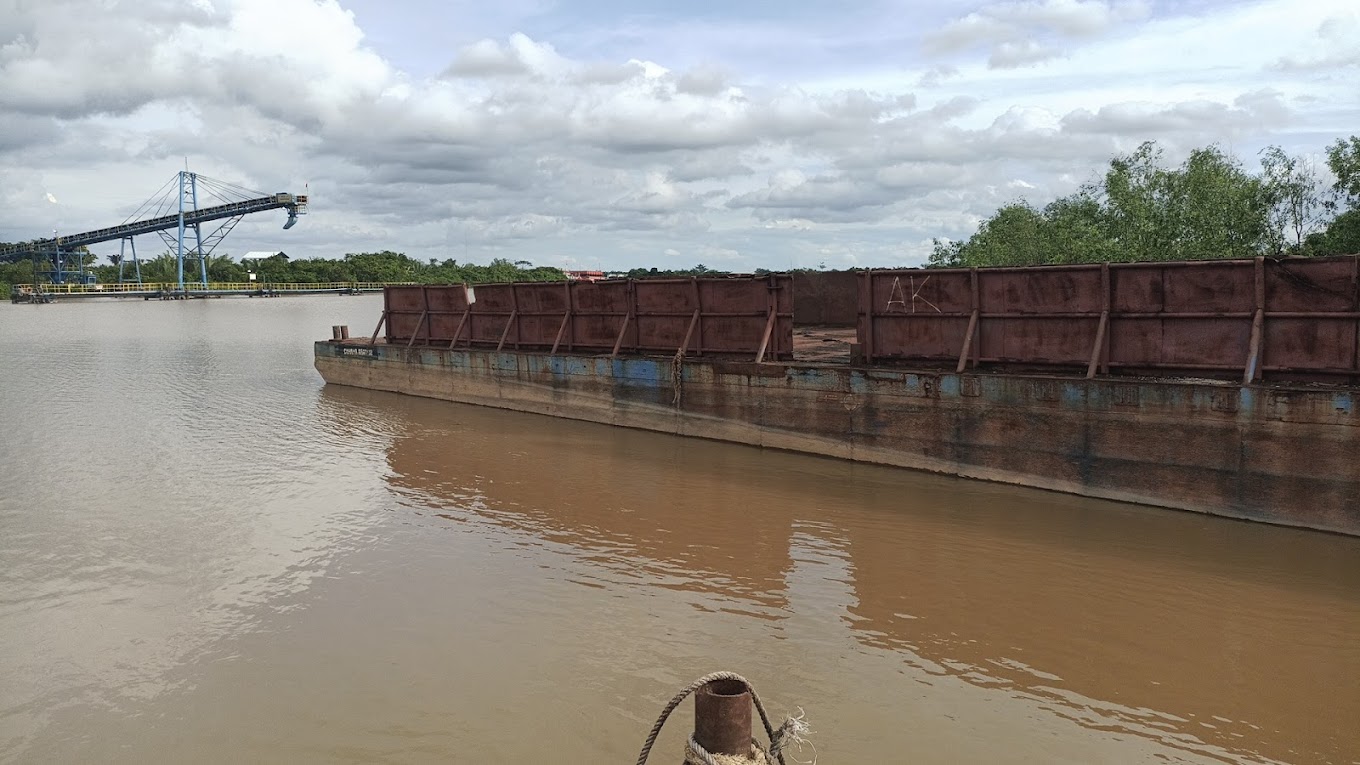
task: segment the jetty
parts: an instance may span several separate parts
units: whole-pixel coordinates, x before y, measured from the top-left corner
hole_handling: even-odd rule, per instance
[[[12,288],[10,298],[12,303],[50,303],[60,301],[106,298],[118,299],[177,300],[234,297],[270,297],[310,295],[353,295],[382,292],[387,284],[375,282],[274,283],[259,282],[188,284],[183,286],[171,283],[75,284],[30,284],[16,285]]]

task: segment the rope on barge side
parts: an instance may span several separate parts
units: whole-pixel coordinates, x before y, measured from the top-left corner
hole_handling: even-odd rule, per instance
[[[677,408],[680,406],[683,393],[683,366],[685,355],[685,350],[683,347],[676,351],[673,362],[672,375],[673,399],[672,405]]]
[[[662,728],[670,715],[686,697],[712,682],[726,680],[741,683],[749,693],[753,704],[758,712],[770,742],[768,750],[753,738],[749,756],[737,756],[709,753],[697,741],[693,732],[686,742],[685,765],[745,765],[774,762],[785,765],[784,750],[790,746],[801,749],[810,730],[801,713],[798,717],[787,717],[778,729],[773,728],[766,711],[753,686],[742,676],[731,672],[719,671],[700,677],[677,693],[664,708],[647,737],[637,760],[637,765],[646,765],[651,750]]]

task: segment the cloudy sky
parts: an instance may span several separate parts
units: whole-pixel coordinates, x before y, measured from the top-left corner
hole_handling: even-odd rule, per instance
[[[1336,137],[1360,132],[1360,6],[1353,0],[1024,0],[1013,2],[862,0],[839,3],[798,0],[581,0],[0,0],[0,242],[103,227],[123,221],[182,167],[257,190],[311,192],[311,213],[287,232],[282,211],[247,217],[218,252],[279,249],[306,257],[391,248],[418,257],[484,262],[496,256],[578,268],[705,265],[728,269],[910,265],[923,261],[933,237],[964,237],[998,205],[1023,196],[1040,204],[1091,179],[1110,156],[1153,138],[1175,158],[1194,146],[1217,142],[1252,164],[1265,144],[1315,154]],[[158,251],[161,243],[149,236],[138,249]]]

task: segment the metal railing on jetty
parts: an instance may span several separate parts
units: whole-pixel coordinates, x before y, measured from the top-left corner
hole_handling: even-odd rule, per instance
[[[139,297],[146,299],[171,299],[234,296],[270,296],[316,294],[358,294],[382,291],[389,284],[378,282],[334,282],[300,283],[258,282],[217,282],[186,284],[182,289],[178,283],[64,284],[15,285],[11,295],[12,302],[48,302],[61,298],[88,298],[107,297],[116,298]]]

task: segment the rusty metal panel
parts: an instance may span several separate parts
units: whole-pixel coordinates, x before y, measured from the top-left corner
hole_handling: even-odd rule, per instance
[[[418,286],[389,286],[384,289],[386,309],[391,311],[410,312],[420,312],[423,306],[422,298],[423,288]]]
[[[790,276],[772,276],[767,278],[771,283],[771,294],[776,315],[775,325],[773,329],[771,355],[778,359],[793,359],[793,328],[794,296],[792,280]]]
[[[627,332],[628,327],[625,323],[626,312],[618,314],[578,314],[572,317],[569,332],[572,341],[567,344],[568,350],[611,350],[620,332]]]
[[[416,344],[432,344],[445,337],[451,338],[457,326],[457,320],[466,308],[466,287],[462,285],[437,285],[417,286],[403,285],[386,287],[384,291],[385,301],[384,320],[386,327],[386,339],[388,343],[403,344],[410,342],[414,335]]]
[[[483,304],[480,298],[474,305],[474,312],[495,312],[497,316],[504,316],[510,327],[508,332],[504,331],[505,347],[520,348],[535,348],[552,345],[566,311],[566,296],[563,286],[557,283],[517,283],[504,285],[493,285],[492,299]]]
[[[653,315],[688,314],[697,307],[694,290],[694,286],[699,280],[683,279],[649,279],[635,282],[633,287],[637,305],[637,313]],[[708,308],[716,308],[710,304]]]
[[[1266,276],[1267,310],[1279,312],[1348,312],[1360,310],[1360,290],[1357,286],[1357,258],[1319,258],[1266,261]]]
[[[467,319],[467,326],[463,334],[462,342],[468,346],[495,346],[509,323],[509,316],[479,314],[473,311]]]
[[[675,352],[682,345],[694,311],[698,309],[698,296],[695,289],[697,280],[650,279],[634,282],[633,287],[633,297],[635,302],[633,335],[626,338],[626,343],[635,350]],[[707,309],[712,311],[713,307],[709,305]]]
[[[576,282],[570,284],[570,303],[571,313],[563,344],[564,349],[576,351],[611,352],[622,331],[625,341],[630,341],[635,337],[636,329],[629,318],[632,311],[632,299],[631,282],[627,280],[609,280],[597,282]],[[631,348],[632,342],[624,343]]]
[[[472,311],[476,314],[503,314],[507,316],[515,309],[514,284],[484,284],[473,286],[475,300]]]
[[[637,350],[648,351],[676,350],[685,345],[686,352],[698,355],[728,355],[743,356],[758,352],[766,344],[766,358],[790,358],[792,354],[793,303],[791,278],[787,276],[770,276],[761,278],[728,278],[652,279],[633,282],[636,307],[637,334],[633,341]]]
[[[467,336],[469,345],[478,346],[500,346],[503,336],[512,345],[514,340],[512,333],[516,297],[509,284],[485,284],[472,287],[473,299],[467,321],[468,325]]]
[[[873,303],[877,313],[884,315],[908,315],[925,317],[971,310],[971,279],[969,270],[878,272],[873,273]]]
[[[629,280],[612,280],[596,282],[577,282],[571,284],[572,298],[575,311],[587,315],[623,315],[631,310],[631,294],[629,290]]]
[[[1160,360],[1163,341],[1164,320],[1154,317],[1122,317],[1111,319],[1108,332],[1110,337],[1106,361],[1116,368],[1136,367],[1152,360]]]
[[[859,308],[859,273],[854,271],[828,271],[824,272],[797,272],[791,275],[793,294],[794,326],[852,327],[856,325]]]
[[[1165,269],[1153,267],[1145,268],[1122,268],[1113,265],[1110,269],[1111,295],[1110,309],[1115,312],[1127,313],[1134,312],[1160,311],[1165,304]]]
[[[899,355],[922,359],[943,359],[957,357],[961,348],[973,302],[972,277],[968,270],[943,270],[924,272],[879,272],[868,275],[868,309],[875,315],[871,326],[874,355],[889,358]]]
[[[984,269],[866,271],[860,282],[858,336],[868,363],[954,361],[960,371],[968,365],[1003,363],[1069,372],[1083,366],[1088,373],[1191,374],[1232,378],[1360,381],[1360,260],[1354,256],[1337,258],[1179,262]]]
[[[460,314],[468,307],[467,296],[467,286],[459,284],[460,285],[433,285],[426,288],[429,310],[435,313],[453,313]]]
[[[1162,319],[1161,343],[1158,354],[1148,359],[1152,366],[1180,367],[1190,369],[1200,366],[1210,369],[1221,367],[1242,369],[1248,361],[1251,319],[1193,318],[1183,319]]]
[[[1360,371],[1356,364],[1357,332],[1360,328],[1355,318],[1274,318],[1265,322],[1262,363],[1267,371]]]
[[[420,313],[407,313],[389,312],[386,321],[386,337],[388,343],[406,343],[418,330]]]
[[[462,312],[456,313],[431,313],[427,318],[428,325],[426,329],[428,333],[428,342],[433,345],[441,342],[446,345],[458,330],[462,321]],[[422,337],[426,337],[426,331],[422,331]]]
[[[876,348],[898,346],[910,349],[913,358],[944,360],[957,358],[964,342],[969,321],[967,316],[922,317],[916,318],[899,315],[892,315],[879,318],[876,324],[877,331]]]
[[[1057,268],[1035,272],[1014,269],[996,270],[981,269],[978,273],[981,310],[986,313],[1023,314],[1065,312],[1072,313],[1100,311],[1102,298],[1100,268],[1096,267]]]
[[[567,292],[563,285],[568,283],[522,283],[511,285],[515,294],[513,301],[515,309],[524,315],[552,315],[561,316],[567,309]]]
[[[792,281],[786,276],[767,277],[496,284],[387,288],[384,313],[388,342],[455,347],[498,347],[539,350],[561,349],[577,352],[677,353],[683,345],[688,353],[755,357],[763,350],[765,359],[792,358]]]
[[[767,358],[780,359],[793,359],[793,325],[794,299],[792,279],[787,275],[771,275],[762,279],[765,283],[770,323],[769,345],[766,350]]]
[[[698,329],[698,350],[704,354],[745,354],[760,347],[767,326],[771,328],[770,344],[767,350],[767,358],[792,358],[793,298],[791,276],[771,276],[763,279],[736,280],[724,279],[700,279],[698,283],[703,312]]]
[[[1115,367],[1151,370],[1160,367],[1183,371],[1225,369],[1243,369],[1248,358],[1251,327],[1250,319],[1192,318],[1171,318],[1151,316],[1115,317],[1110,320],[1108,362]]]
[[[384,288],[384,324],[386,328],[386,339],[388,343],[406,342],[417,330],[421,323],[421,316],[424,310],[423,288],[419,286],[404,286],[389,286]]]
[[[1002,320],[988,319],[980,322],[980,341],[977,356],[983,361],[1030,364],[1078,365],[1086,363],[1089,358],[1098,320],[1093,318],[1038,318],[1015,316]],[[960,339],[953,356],[958,357],[962,336],[960,332]]]
[[[1158,310],[1169,313],[1240,313],[1255,310],[1254,261],[1206,261],[1192,265],[1162,266],[1164,290],[1162,305],[1148,306],[1141,310]]]

